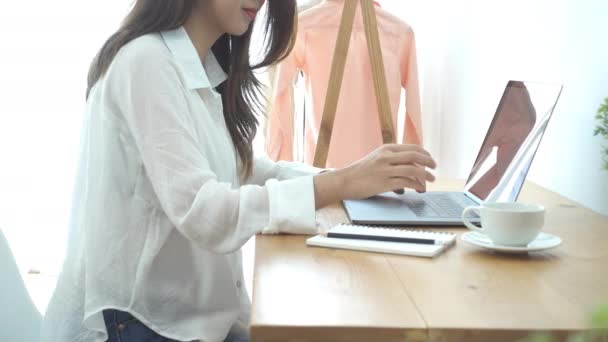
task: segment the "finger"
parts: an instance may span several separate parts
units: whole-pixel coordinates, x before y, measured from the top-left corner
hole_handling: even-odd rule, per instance
[[[417,180],[405,177],[401,177],[403,178],[394,178],[397,182],[401,183],[400,189],[401,188],[407,188],[412,189],[420,193],[425,192],[426,190],[426,186],[418,181]]]
[[[388,162],[393,165],[412,164],[416,164],[433,169],[437,168],[436,167],[436,162],[430,156],[417,152],[409,151],[411,152],[403,152],[395,153],[388,158]]]
[[[389,179],[389,189],[400,189],[407,188],[414,189],[417,191],[422,192],[426,191],[426,186],[418,181],[407,177],[394,177]]]
[[[388,159],[394,164],[418,164],[422,166],[427,167],[434,169],[436,167],[436,163],[433,158],[425,154],[413,151],[407,152],[401,152],[392,154]]]
[[[426,182],[428,181],[432,182],[435,181],[435,176],[431,173],[426,170],[422,167],[410,165],[393,166],[389,171],[390,177],[393,178],[405,177],[417,182],[421,186],[416,188],[415,188],[419,193],[426,192]]]
[[[388,150],[395,153],[404,152],[416,152],[431,156],[431,154],[423,148],[421,146],[413,144],[386,144],[388,145],[384,145]]]
[[[400,165],[398,166],[392,166],[390,173],[391,177],[407,177],[414,178],[422,183],[427,182],[435,182],[435,176],[424,168],[425,167],[410,165]]]
[[[393,167],[392,172],[392,177],[404,177],[409,178],[417,182],[421,185],[421,188],[415,188],[421,192],[426,192],[426,182],[434,182],[436,179],[434,175],[423,168],[409,165],[410,166],[399,166]]]
[[[424,170],[424,174],[425,178],[424,179],[429,182],[434,182],[436,179],[435,175],[430,172],[426,170]]]
[[[426,179],[426,170],[422,167],[415,165],[411,165],[401,165],[391,166],[388,172],[389,177],[406,177],[420,181]]]

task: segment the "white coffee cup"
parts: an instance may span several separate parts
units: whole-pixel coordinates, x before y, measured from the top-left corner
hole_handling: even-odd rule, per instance
[[[535,239],[538,235],[544,224],[544,214],[545,210],[543,206],[535,204],[512,203],[500,202],[494,202],[490,203],[485,203],[477,207],[467,207],[462,214],[462,220],[466,227],[472,230],[477,231],[489,237],[494,244],[508,246],[525,246]],[[481,219],[481,228],[472,224],[468,215],[471,211],[478,212]]]

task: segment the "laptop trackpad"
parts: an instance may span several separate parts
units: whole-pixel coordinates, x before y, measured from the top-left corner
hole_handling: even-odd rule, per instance
[[[347,210],[352,221],[379,221],[396,222],[414,219],[418,216],[408,207],[404,199],[400,198],[399,195],[392,193],[384,193],[367,199],[359,200],[348,200],[344,201]]]

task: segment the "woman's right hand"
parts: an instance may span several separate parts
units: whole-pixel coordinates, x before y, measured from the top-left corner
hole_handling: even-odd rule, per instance
[[[316,207],[320,208],[345,199],[361,199],[370,197],[379,193],[406,188],[414,189],[419,192],[426,192],[426,181],[435,181],[435,177],[426,168],[434,169],[437,165],[428,152],[416,145],[388,144],[380,147],[359,161],[345,168],[317,175],[314,180],[315,188]]]

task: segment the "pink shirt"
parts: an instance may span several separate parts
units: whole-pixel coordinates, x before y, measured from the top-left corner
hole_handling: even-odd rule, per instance
[[[307,96],[307,108],[312,108],[306,112],[304,162],[312,164],[322,115],[344,0],[328,0],[301,14],[299,18],[299,28],[294,49],[290,56],[279,65],[274,92],[274,104],[269,116],[266,150],[272,160],[293,160],[294,128],[291,89],[299,69],[304,73]],[[360,6],[358,6],[332,136],[328,154],[327,167],[344,167],[366,155],[382,144],[382,139],[367,43]],[[397,134],[398,111],[402,87],[406,89],[406,116],[404,134],[404,143],[422,144],[422,128],[420,114],[420,103],[414,33],[410,26],[381,8],[376,7],[377,17],[394,127]]]

